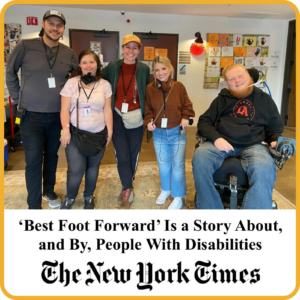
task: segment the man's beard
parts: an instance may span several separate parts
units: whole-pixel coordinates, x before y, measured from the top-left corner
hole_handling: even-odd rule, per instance
[[[45,32],[47,31],[44,31],[44,33],[47,37],[49,39],[56,42],[59,41],[59,40],[61,36],[59,38],[55,39],[54,39],[49,35]]]
[[[253,84],[253,80],[251,77],[246,87],[242,90],[238,91],[234,91],[228,87],[228,89],[232,96],[234,96],[236,98],[241,99],[245,98],[251,94],[254,88],[253,86],[248,87],[248,86]]]

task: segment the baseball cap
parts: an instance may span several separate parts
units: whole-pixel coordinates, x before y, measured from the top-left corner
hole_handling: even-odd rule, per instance
[[[135,35],[131,34],[127,35],[123,38],[123,41],[122,46],[130,42],[134,42],[138,43],[141,48],[142,46],[140,39]]]
[[[44,14],[43,19],[43,21],[49,17],[54,16],[59,17],[64,23],[65,25],[66,23],[66,21],[64,15],[60,12],[58,10],[52,9],[53,10],[49,10]]]

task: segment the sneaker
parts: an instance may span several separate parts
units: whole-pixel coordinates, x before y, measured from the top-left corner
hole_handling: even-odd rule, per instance
[[[166,201],[171,195],[171,191],[164,191],[162,190],[160,194],[156,200],[156,204],[161,205],[163,205]]]
[[[174,199],[168,208],[169,209],[181,209],[183,206],[182,198],[180,197],[175,197]]]
[[[64,202],[61,204],[60,209],[70,209],[74,202],[74,199],[71,199],[65,198]]]
[[[45,192],[42,196],[42,199],[48,201],[51,208],[55,208],[61,206],[61,200],[57,195],[55,192],[51,192],[47,194]]]
[[[122,205],[121,204],[123,200],[124,195],[124,191],[122,189],[121,192],[118,197],[118,205]]]
[[[120,209],[129,209],[131,205],[132,204],[134,199],[134,195],[133,188],[129,189],[128,189],[124,191],[123,192],[123,197],[122,202],[120,206]]]
[[[94,209],[94,199],[96,198],[92,197],[91,199],[87,200],[85,200],[85,202],[84,209]]]

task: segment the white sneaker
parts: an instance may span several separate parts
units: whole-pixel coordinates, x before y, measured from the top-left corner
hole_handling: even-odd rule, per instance
[[[182,197],[175,197],[174,199],[168,208],[169,209],[180,209],[184,206],[183,205]]]
[[[171,191],[165,191],[161,190],[161,193],[156,200],[156,204],[161,205],[165,203],[167,199],[171,196]]]

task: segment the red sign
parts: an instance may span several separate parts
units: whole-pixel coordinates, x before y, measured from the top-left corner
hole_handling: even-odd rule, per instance
[[[38,25],[38,21],[37,17],[31,17],[31,25]]]
[[[39,18],[35,17],[30,16],[30,17],[25,18],[27,19],[27,25],[38,25],[38,19]]]

